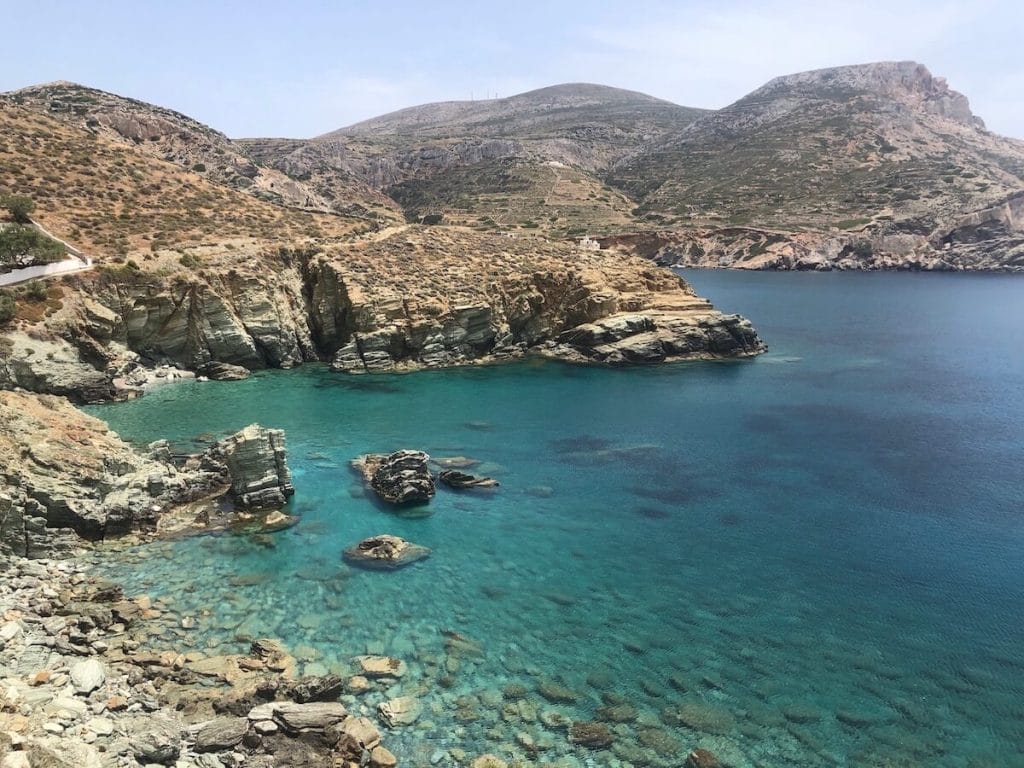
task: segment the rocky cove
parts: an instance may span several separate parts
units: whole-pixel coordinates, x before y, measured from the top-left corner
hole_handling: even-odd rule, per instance
[[[13,392],[2,422],[33,438],[3,457],[27,495],[41,503],[57,493],[45,477],[98,446],[115,459],[81,471],[89,495],[154,502],[138,485],[155,470],[169,489],[199,457],[256,421],[287,432],[286,520],[265,529],[258,511],[238,527],[225,525],[222,505],[205,497],[160,518],[169,537],[102,541],[55,570],[86,568],[82,589],[121,585],[115,600],[156,611],[125,626],[130,668],[117,659],[120,631],[68,630],[65,641],[85,639],[104,668],[108,687],[83,697],[62,678],[79,661],[55,634],[50,684],[32,686],[38,669],[16,672],[8,686],[33,695],[82,699],[90,712],[73,719],[24,702],[2,716],[33,712],[19,745],[60,737],[95,749],[101,761],[135,763],[129,721],[101,710],[111,695],[172,710],[184,766],[213,760],[197,748],[198,731],[249,740],[211,753],[222,763],[260,764],[337,759],[338,728],[290,735],[284,725],[303,688],[341,679],[336,701],[352,718],[368,718],[399,765],[456,765],[671,766],[714,758],[736,768],[776,765],[1013,764],[1019,731],[1020,655],[1018,573],[994,574],[992,565],[1019,545],[1012,520],[1019,488],[1007,480],[1021,450],[990,405],[1021,377],[1017,358],[994,353],[1006,340],[978,336],[945,308],[964,300],[984,325],[1010,328],[998,308],[1015,307],[1016,285],[1009,279],[906,275],[698,273],[690,277],[723,303],[751,307],[777,350],[750,363],[605,369],[531,358],[502,365],[348,377],[319,364],[263,371],[231,384],[185,381],[125,402],[86,408],[132,442],[111,441],[107,427],[57,399]],[[497,481],[496,489],[404,482],[424,461],[437,482],[447,470]],[[239,670],[278,682],[272,698],[231,703]],[[353,471],[350,461],[406,447],[422,450],[390,461],[391,473]],[[40,637],[37,590],[17,599],[23,637]],[[250,444],[276,469],[280,443],[268,437]],[[113,720],[115,733],[89,742],[93,717]],[[146,456],[164,438],[174,472]],[[68,609],[80,615],[87,601],[69,596]],[[268,639],[281,640],[282,657],[266,652]],[[871,322],[849,324],[853,307]],[[216,495],[232,485],[220,473]]]

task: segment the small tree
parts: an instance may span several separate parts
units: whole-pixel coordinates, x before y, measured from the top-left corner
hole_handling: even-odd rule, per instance
[[[23,195],[6,195],[0,199],[0,205],[6,208],[15,221],[24,224],[30,223],[31,215],[35,209],[35,203],[30,197]]]
[[[16,267],[51,263],[63,259],[65,255],[65,247],[60,243],[48,237],[31,227],[19,224],[13,224],[0,229],[0,266]]]

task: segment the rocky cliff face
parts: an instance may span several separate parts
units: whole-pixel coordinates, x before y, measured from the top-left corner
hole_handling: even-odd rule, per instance
[[[286,367],[306,361],[329,360],[337,370],[352,373],[405,370],[511,358],[535,351],[568,359],[611,363],[653,361],[653,355],[607,354],[586,349],[590,335],[562,336],[571,329],[623,314],[648,316],[664,335],[671,328],[680,341],[666,351],[665,358],[754,355],[763,348],[749,324],[742,327],[697,296],[678,278],[639,259],[530,238],[505,238],[439,228],[409,227],[356,241],[334,251],[264,254],[252,264],[212,265],[201,274],[164,276],[107,272],[77,277],[75,290],[66,293],[62,308],[41,324],[9,333],[0,368],[0,386],[66,394],[79,400],[96,401],[128,394],[137,368],[158,362],[193,369],[213,361],[255,368]],[[630,322],[616,324],[617,343],[628,347],[630,336],[647,334],[652,328]],[[726,346],[693,329],[729,328],[737,343]]]

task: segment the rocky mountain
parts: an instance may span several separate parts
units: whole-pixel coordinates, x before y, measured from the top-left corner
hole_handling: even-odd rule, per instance
[[[1024,142],[991,134],[971,111],[967,98],[914,62],[889,62],[808,72],[778,78],[724,109],[703,115],[678,132],[644,147],[614,165],[607,179],[639,202],[637,214],[653,228],[672,230],[654,250],[665,260],[697,265],[757,268],[823,267],[1024,268],[1024,228],[1019,215],[1024,195]],[[649,234],[614,240],[619,244],[653,243]]]
[[[636,92],[590,84],[564,84],[500,99],[435,103],[409,108],[350,126],[305,142],[252,139],[239,142],[255,158],[325,193],[335,185],[363,182],[396,200],[411,219],[442,211],[450,222],[486,229],[534,229],[562,235],[615,230],[631,220],[632,201],[606,186],[599,173],[640,145],[661,139],[691,122],[704,111],[683,107]]]
[[[288,367],[307,361],[331,361],[338,370],[358,372],[450,365],[520,356],[532,351],[572,360],[620,363],[754,355],[764,348],[747,321],[715,310],[677,277],[642,260],[533,236],[507,237],[460,228],[402,225],[386,228],[360,219],[275,205],[203,177],[124,142],[22,106],[0,105],[0,192],[17,191],[38,201],[35,217],[57,235],[78,245],[97,262],[93,270],[16,294],[16,316],[0,333],[0,389],[18,387],[90,402],[132,395],[154,364],[196,369],[211,362],[253,367]]]
[[[605,246],[671,263],[761,269],[803,268],[1024,269],[1024,239],[1020,214],[1024,192],[1024,142],[991,134],[971,111],[967,98],[915,62],[883,62],[780,76],[721,111],[689,109],[639,93],[589,84],[565,84],[500,99],[433,103],[401,110],[311,139],[247,139],[235,141],[179,113],[64,82],[29,88],[0,97],[0,104],[17,105],[193,171],[211,181],[289,208],[342,211],[384,225],[402,220],[440,222],[477,231],[533,233],[555,238],[597,237]],[[106,206],[90,225],[105,228],[111,213],[129,222],[132,211]]]
[[[99,137],[128,144],[151,156],[173,163],[192,171],[211,181],[248,193],[261,200],[312,211],[335,211],[357,216],[393,218],[391,202],[361,184],[340,185],[331,194],[322,195],[301,180],[258,164],[240,147],[222,133],[176,111],[69,82],[55,82],[26,88],[0,95],[0,104],[19,106],[54,117],[73,126],[83,128]]]

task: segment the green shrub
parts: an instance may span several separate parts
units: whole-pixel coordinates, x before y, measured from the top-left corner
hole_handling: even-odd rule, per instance
[[[24,224],[29,223],[31,215],[35,209],[35,203],[30,197],[23,195],[6,195],[0,199],[0,204],[8,211],[15,221]]]
[[[201,163],[195,163],[193,166],[193,171],[200,173],[207,171],[205,164]]]
[[[23,292],[31,301],[45,301],[48,297],[48,291],[44,282],[40,281],[35,281],[28,284]]]
[[[17,309],[14,297],[8,291],[0,291],[0,325],[6,324],[13,320],[16,314]]]

